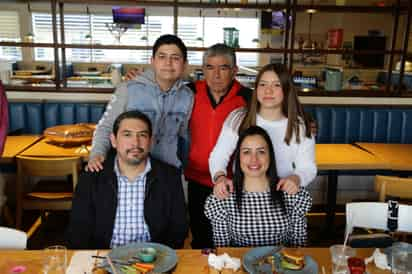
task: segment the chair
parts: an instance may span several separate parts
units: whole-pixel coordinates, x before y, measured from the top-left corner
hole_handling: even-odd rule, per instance
[[[390,176],[379,176],[379,175],[375,177],[375,191],[379,193],[379,201],[385,202],[386,196],[393,196],[398,197],[402,199],[412,199],[412,178],[402,178]]]
[[[352,234],[354,227],[360,228],[379,229],[379,230],[388,231],[387,223],[388,221],[388,204],[380,202],[360,202],[356,203],[346,203],[346,233]],[[392,240],[389,234],[379,233],[374,234],[350,236],[349,238],[349,243],[356,242],[355,247],[370,247],[382,244],[382,245],[387,246],[391,244]],[[408,205],[399,204],[398,219],[398,227],[396,232],[412,232],[412,206]]]
[[[71,210],[73,192],[77,184],[81,161],[79,157],[60,157],[56,158],[42,157],[31,157],[17,156],[17,164],[16,207],[16,228],[21,228],[22,211],[25,209],[39,209],[44,211],[51,210]],[[69,188],[59,192],[51,192],[49,188],[55,188],[63,185],[61,181],[48,181],[49,184],[47,189],[40,191],[33,191],[28,193],[24,193],[24,184],[26,180],[34,176],[49,177],[64,176],[68,176],[71,175],[71,185]]]
[[[25,232],[10,228],[6,227],[0,227],[0,249],[24,249],[26,248],[27,240],[27,235]]]

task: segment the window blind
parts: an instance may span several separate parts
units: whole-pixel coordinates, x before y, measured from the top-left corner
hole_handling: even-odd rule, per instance
[[[0,11],[0,41],[19,42],[21,41],[20,35],[20,31],[19,16],[17,11]],[[8,47],[0,46],[0,59],[7,60],[18,61],[22,59],[21,48],[17,47]]]

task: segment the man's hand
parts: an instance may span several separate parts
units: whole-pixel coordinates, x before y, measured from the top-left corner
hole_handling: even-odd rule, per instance
[[[285,192],[290,195],[292,195],[296,194],[299,190],[300,184],[300,180],[298,176],[296,175],[292,175],[281,179],[280,180],[277,185],[276,190],[279,191],[279,190]]]
[[[214,187],[213,190],[214,195],[219,199],[225,199],[229,197],[230,192],[233,192],[233,184],[232,180],[228,179],[226,176],[222,175],[223,176],[220,176],[216,182]]]
[[[98,155],[91,159],[90,158],[85,168],[86,171],[95,172],[97,172],[103,169],[103,163],[105,159],[105,157],[101,155]]]
[[[132,68],[134,69],[129,70],[126,75],[125,78],[125,80],[133,80],[139,75],[142,73],[143,73],[143,69],[136,68]]]

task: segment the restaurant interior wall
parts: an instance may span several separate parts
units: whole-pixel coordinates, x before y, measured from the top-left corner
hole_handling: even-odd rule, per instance
[[[318,12],[313,15],[312,24],[312,35],[313,39],[322,38],[320,42],[326,44],[327,40],[327,31],[332,28],[344,28],[343,41],[352,41],[354,35],[367,35],[368,30],[375,29],[379,30],[390,39],[391,25],[387,23],[392,21],[392,16],[388,14],[340,13],[334,13]],[[21,24],[21,34],[27,33],[32,29],[31,22],[31,17],[27,9],[27,5],[21,3],[11,4],[0,3],[0,9],[9,10],[18,10]],[[249,10],[233,11],[226,11],[218,13],[215,9],[201,9],[202,15],[207,17],[222,16],[235,18],[239,17],[244,18],[251,18],[256,17],[257,12]],[[296,38],[300,35],[307,36],[308,31],[307,27],[309,18],[306,12],[297,12]],[[171,14],[171,9],[164,7],[146,7],[147,13],[152,15],[167,16]],[[86,14],[86,5],[65,4],[65,13],[71,13]],[[93,14],[104,14],[109,15],[108,5],[89,5],[89,11]],[[31,3],[31,12],[50,12],[50,4],[46,3]],[[200,9],[195,9],[183,8],[179,10],[179,16],[188,16],[199,17]],[[29,61],[33,60],[33,48],[23,48],[23,59]],[[260,54],[258,66],[260,66],[267,63],[273,54]],[[262,42],[262,34],[258,30],[255,35],[258,40]],[[400,48],[402,36],[398,34],[397,48]],[[402,33],[403,25],[401,21],[399,33]],[[256,47],[263,47],[265,46],[257,43]],[[272,45],[273,48],[282,45]],[[295,40],[295,48],[298,46]],[[246,34],[240,33],[241,36]],[[410,42],[410,48],[412,47]]]

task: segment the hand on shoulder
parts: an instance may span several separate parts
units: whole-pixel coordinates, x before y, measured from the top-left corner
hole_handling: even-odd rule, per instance
[[[296,175],[291,175],[284,178],[280,179],[277,185],[276,190],[279,191],[279,190],[285,192],[290,195],[294,195],[297,193],[298,193],[300,186],[300,178]]]
[[[218,176],[214,186],[213,190],[213,194],[219,199],[224,199],[228,198],[231,192],[233,192],[233,184],[232,180],[228,179],[223,173],[222,175]]]
[[[103,170],[103,163],[105,159],[105,157],[101,155],[96,155],[96,156],[90,159],[89,160],[85,168],[86,171],[93,172],[97,172],[101,170]]]

